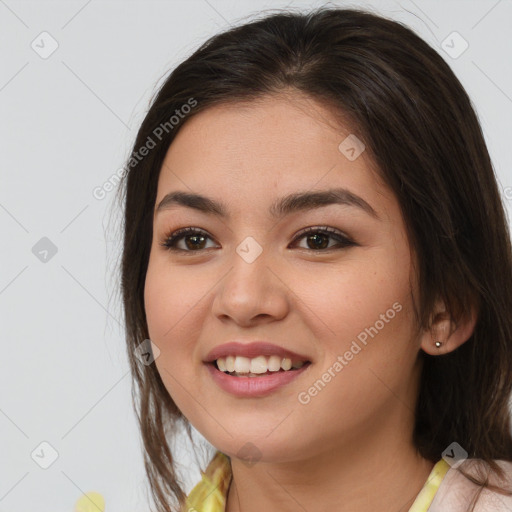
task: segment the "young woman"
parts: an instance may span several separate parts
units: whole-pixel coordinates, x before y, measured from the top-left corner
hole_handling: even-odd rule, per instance
[[[510,239],[502,202],[477,116],[462,85],[439,54],[404,25],[367,12],[350,9],[323,8],[309,13],[284,12],[267,16],[213,37],[168,75],[142,123],[127,165],[122,280],[129,357],[137,390],[136,407],[145,448],[146,469],[158,512],[184,510],[215,512],[294,511],[512,511],[512,438],[508,404],[512,387],[512,264]],[[197,429],[216,451],[200,482],[187,497],[179,478],[173,444],[179,426]]]

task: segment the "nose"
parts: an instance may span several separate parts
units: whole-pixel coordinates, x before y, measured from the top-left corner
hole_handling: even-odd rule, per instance
[[[230,320],[241,326],[249,326],[260,323],[264,323],[282,319],[288,314],[290,301],[290,290],[280,277],[277,263],[263,250],[256,259],[245,258],[243,253],[234,252],[229,262],[231,264],[230,268],[215,290],[215,295],[212,305],[212,313],[224,322]]]

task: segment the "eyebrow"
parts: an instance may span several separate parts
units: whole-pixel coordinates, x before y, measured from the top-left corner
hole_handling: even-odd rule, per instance
[[[279,218],[294,212],[314,209],[334,204],[344,205],[359,208],[376,219],[380,219],[373,207],[361,197],[344,188],[333,188],[325,190],[310,192],[311,191],[293,193],[279,199],[271,205],[269,212],[272,217]],[[194,209],[207,214],[217,216],[226,219],[230,218],[227,207],[223,203],[199,194],[180,191],[174,191],[167,194],[160,202],[155,210],[155,214],[178,205]]]

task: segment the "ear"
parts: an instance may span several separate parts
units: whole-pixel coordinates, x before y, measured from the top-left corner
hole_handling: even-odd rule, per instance
[[[435,306],[434,311],[431,317],[431,325],[430,329],[424,332],[421,337],[421,349],[425,352],[431,355],[442,355],[453,351],[469,339],[473,333],[477,322],[477,312],[475,307],[472,307],[470,311],[460,318],[457,325],[446,308],[444,301],[438,300]],[[442,344],[439,348],[435,344],[439,340]]]

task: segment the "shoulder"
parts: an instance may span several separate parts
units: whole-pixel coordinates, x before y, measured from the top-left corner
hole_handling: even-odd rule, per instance
[[[210,512],[220,512],[224,511],[227,497],[227,493],[231,480],[231,466],[229,456],[217,450],[205,471],[201,471],[202,477],[200,481],[191,491],[187,497],[186,504],[186,510],[207,510]]]
[[[481,488],[465,477],[461,470],[474,477],[484,479],[488,475],[489,483],[503,488],[512,492],[512,461],[494,460],[505,473],[502,479],[493,471],[488,469],[488,465],[480,459],[467,459],[464,463],[455,468],[451,467],[446,474],[441,483],[427,512],[466,512],[471,510],[471,504],[474,498]],[[474,512],[512,512],[512,496],[508,496],[483,488],[475,505]]]

